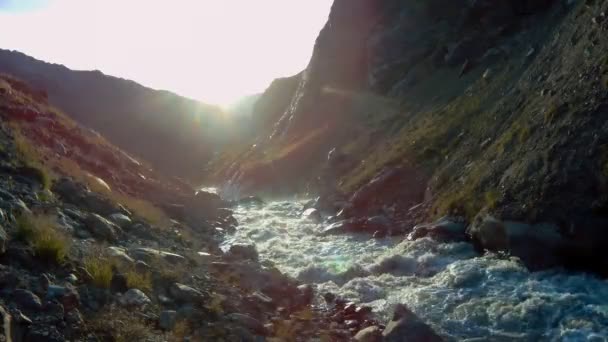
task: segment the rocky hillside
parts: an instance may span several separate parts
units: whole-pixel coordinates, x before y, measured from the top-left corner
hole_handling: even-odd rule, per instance
[[[326,28],[319,35],[311,62],[295,86],[281,94],[269,91],[259,100],[280,104],[280,114],[269,128],[270,133],[214,164],[219,178],[239,185],[244,192],[310,192],[320,194],[330,208],[341,210],[343,220],[385,215],[400,234],[410,232],[414,223],[446,215],[465,224],[468,239],[472,239],[480,249],[505,250],[520,256],[532,267],[545,267],[558,264],[605,272],[608,259],[603,251],[608,245],[608,153],[607,117],[608,67],[606,39],[608,1],[596,0],[403,1],[335,0]],[[544,252],[531,255],[533,248]]]
[[[219,108],[181,97],[169,92],[150,89],[131,81],[105,75],[98,71],[74,71],[60,65],[46,63],[14,51],[0,50],[0,71],[17,77],[26,81],[31,85],[46,92],[50,103],[61,109],[79,123],[98,132],[118,146],[129,152],[150,162],[157,169],[172,175],[186,176],[191,177],[199,174],[209,158],[225,144],[239,138],[244,128],[241,123],[232,121]]]
[[[94,132],[79,125],[47,102],[46,94],[10,76],[0,74],[0,272],[0,341],[224,341],[347,340],[364,327],[374,326],[378,334],[378,324],[370,316],[370,310],[336,298],[327,299],[332,308],[312,306],[313,289],[282,274],[268,262],[260,263],[254,246],[234,245],[225,253],[218,247],[223,235],[234,230],[237,224],[229,204],[213,193],[198,192],[176,179],[164,176],[116,147]],[[413,315],[403,307],[390,330],[394,336],[411,324],[417,324],[416,334],[436,335],[428,326],[416,319],[400,320],[402,314]]]

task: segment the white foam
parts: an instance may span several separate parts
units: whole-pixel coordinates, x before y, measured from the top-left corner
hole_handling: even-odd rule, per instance
[[[322,226],[300,217],[304,202],[271,202],[263,208],[238,208],[236,214],[241,226],[225,243],[251,243],[256,245],[262,259],[271,261],[284,272],[305,282],[314,283],[321,292],[328,291],[373,307],[381,319],[387,319],[393,306],[398,303],[404,303],[442,334],[457,340],[478,337],[491,337],[501,340],[550,340],[581,341],[605,338],[608,334],[608,282],[586,274],[573,274],[562,271],[528,272],[517,259],[500,257],[495,255],[477,256],[470,244],[464,243],[441,244],[431,240],[403,241],[392,239],[373,240],[368,237],[346,236],[321,236]]]

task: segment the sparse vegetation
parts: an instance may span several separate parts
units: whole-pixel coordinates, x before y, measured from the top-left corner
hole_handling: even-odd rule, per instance
[[[55,263],[62,263],[65,259],[69,251],[71,243],[66,234],[58,230],[55,217],[46,215],[42,215],[22,214],[17,220],[17,239],[30,244],[34,252],[37,257]]]
[[[153,328],[142,320],[139,316],[134,314],[128,310],[112,306],[91,317],[88,325],[89,331],[93,332],[101,340],[106,340],[118,342],[147,341],[153,334]]]
[[[529,125],[527,124],[523,124],[519,129],[518,139],[521,144],[525,143],[529,138],[531,135],[531,130]]]
[[[123,194],[118,191],[113,191],[101,182],[96,177],[85,171],[74,161],[64,157],[60,157],[54,164],[55,168],[59,173],[67,175],[79,182],[85,185],[92,191],[102,195],[108,198],[114,202],[122,204],[137,215],[153,224],[164,226],[169,224],[169,219],[163,211],[148,201]]]
[[[133,269],[129,269],[123,272],[127,280],[127,284],[129,288],[133,288],[138,289],[148,294],[152,294],[152,282],[150,273],[146,272],[147,273],[140,273]]]
[[[496,190],[490,190],[485,193],[485,207],[489,209],[493,209],[496,208],[500,198],[500,193]]]
[[[105,289],[110,288],[113,272],[112,268],[113,264],[105,257],[99,255],[95,256],[92,255],[87,257],[84,261],[84,265],[85,269],[89,272],[92,277],[92,281],[93,285],[99,288]]]
[[[560,110],[560,106],[559,106],[555,103],[553,103],[546,108],[544,112],[544,122],[545,124],[549,124],[553,123],[556,118],[559,114]]]
[[[45,189],[49,189],[51,186],[53,177],[49,170],[44,166],[43,159],[39,151],[21,131],[17,125],[11,125],[14,138],[15,147],[19,161],[31,169],[32,173],[35,171],[36,175],[36,179],[40,180],[41,186]]]

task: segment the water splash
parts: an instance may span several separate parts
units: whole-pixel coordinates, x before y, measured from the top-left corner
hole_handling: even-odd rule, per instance
[[[255,244],[262,259],[272,261],[284,272],[304,282],[315,284],[320,292],[331,291],[345,298],[369,305],[385,320],[395,304],[404,303],[446,337],[458,340],[478,337],[509,341],[516,340],[605,341],[608,336],[608,282],[586,274],[575,274],[557,270],[531,273],[516,259],[494,255],[478,256],[469,243],[442,244],[428,239],[412,241],[391,238],[375,240],[360,236],[321,236],[323,226],[300,217],[304,202],[284,202],[272,202],[263,208],[238,208],[235,213],[241,225],[235,235],[226,240],[225,245],[236,243]]]

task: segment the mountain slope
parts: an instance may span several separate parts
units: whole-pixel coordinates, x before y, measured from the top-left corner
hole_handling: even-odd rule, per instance
[[[128,151],[151,162],[157,169],[174,175],[187,176],[196,175],[215,151],[237,135],[232,122],[218,108],[179,96],[169,92],[149,89],[134,82],[105,75],[98,71],[73,71],[61,65],[49,64],[17,52],[0,50],[0,71],[13,75],[48,93],[49,101],[80,123],[99,132],[114,143]]]
[[[451,214],[472,222],[488,214],[505,221],[552,222],[568,244],[558,246],[559,260],[585,268],[603,269],[608,260],[596,257],[608,244],[608,224],[607,121],[608,65],[604,35],[608,27],[604,14],[608,8],[607,1],[449,1],[389,1],[381,3],[369,0],[347,1],[335,0],[328,23],[319,36],[311,62],[277,125],[272,137],[257,144],[264,151],[242,155],[227,178],[238,181],[246,191],[275,189],[285,192],[309,189],[348,199],[345,215],[364,216],[387,215],[407,232],[415,221]],[[274,177],[255,177],[272,170]],[[523,234],[530,241],[539,239]]]

